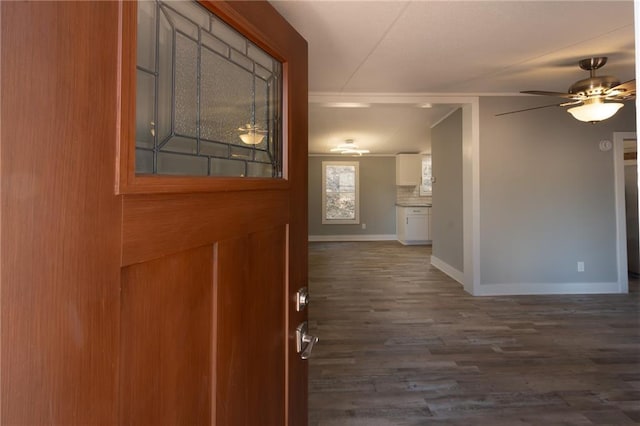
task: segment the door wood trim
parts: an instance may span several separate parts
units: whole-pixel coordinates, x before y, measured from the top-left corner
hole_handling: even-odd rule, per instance
[[[281,191],[249,191],[237,193],[128,195],[123,198],[122,266],[142,262],[229,238],[240,233],[251,233],[274,223],[283,225],[289,222],[289,211],[281,206],[288,206],[288,193]]]

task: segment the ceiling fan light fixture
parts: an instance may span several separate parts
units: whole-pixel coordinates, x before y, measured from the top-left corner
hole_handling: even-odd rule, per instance
[[[238,136],[242,141],[244,143],[248,145],[257,145],[261,143],[264,139],[266,131],[261,129],[257,126],[253,126],[250,124],[248,124],[244,127],[240,127],[238,130],[246,133],[242,133]]]
[[[241,134],[239,136],[243,143],[244,143],[248,145],[256,145],[260,144],[263,140],[265,136],[254,131],[248,131],[247,133]]]
[[[605,120],[615,115],[620,108],[624,106],[624,104],[615,102],[606,103],[598,100],[594,100],[591,102],[587,102],[583,105],[571,108],[567,110],[574,118],[580,121],[593,123]]]
[[[596,70],[604,66],[607,61],[607,57],[591,57],[579,61],[579,66],[582,70],[589,71],[589,78],[580,80],[571,85],[567,93],[534,90],[520,92],[527,94],[550,96],[557,98],[563,98],[569,100],[561,103],[539,106],[496,114],[498,116],[551,107],[565,107],[578,105],[567,110],[574,118],[580,121],[594,123],[605,120],[613,116],[624,105],[620,102],[636,99],[636,79],[620,83],[618,78],[611,76],[596,76]]]

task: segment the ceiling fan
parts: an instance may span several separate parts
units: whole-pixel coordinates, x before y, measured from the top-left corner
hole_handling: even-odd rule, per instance
[[[573,106],[567,110],[577,120],[593,123],[611,118],[623,105],[620,101],[625,101],[635,99],[636,86],[635,79],[622,83],[614,76],[596,76],[596,70],[607,64],[607,57],[594,57],[580,60],[578,64],[580,68],[590,73],[589,78],[577,81],[569,88],[568,93],[544,91],[522,91],[521,93],[556,97],[568,99],[568,101],[556,104],[547,105],[502,113],[495,115],[497,116],[556,106],[564,107]]]
[[[252,125],[249,123],[245,126],[238,128],[238,131],[243,132],[239,136],[243,143],[250,145],[256,145],[260,144],[263,140],[267,131],[262,129],[256,125]]]

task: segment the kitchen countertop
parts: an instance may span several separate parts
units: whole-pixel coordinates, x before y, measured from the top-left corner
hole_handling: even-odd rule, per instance
[[[432,204],[428,203],[396,203],[396,206],[403,207],[432,207]]]

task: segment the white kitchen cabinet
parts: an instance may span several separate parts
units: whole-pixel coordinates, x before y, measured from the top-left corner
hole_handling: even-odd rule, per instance
[[[402,244],[409,245],[427,244],[431,242],[430,233],[430,207],[409,207],[397,206],[397,238]]]
[[[422,154],[398,154],[396,157],[396,185],[401,186],[417,186],[421,184],[422,166]]]

